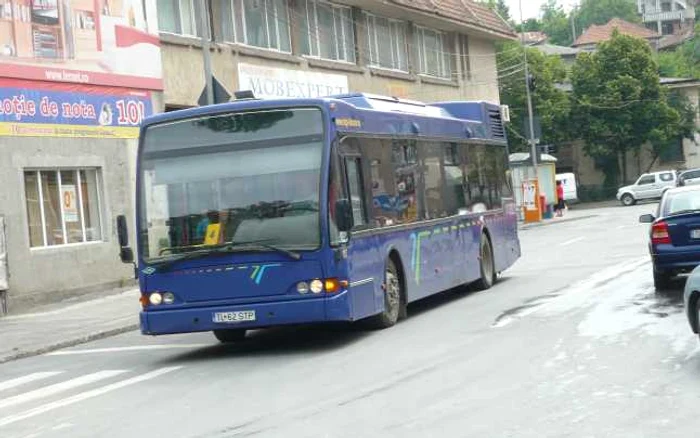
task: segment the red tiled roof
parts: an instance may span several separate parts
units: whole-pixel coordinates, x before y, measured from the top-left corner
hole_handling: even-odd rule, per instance
[[[531,32],[527,32],[521,33],[518,35],[523,39],[525,44],[537,44],[542,43],[548,40],[548,36],[544,32],[538,31]]]
[[[441,17],[450,19],[470,25],[484,28],[489,31],[497,33],[505,37],[515,39],[516,35],[510,25],[506,22],[495,12],[489,8],[473,0],[389,0],[394,4],[419,11],[425,13],[429,13]]]
[[[658,33],[651,30],[643,26],[628,22],[618,18],[614,18],[604,25],[592,25],[580,36],[577,39],[572,46],[575,47],[585,45],[597,44],[611,39],[614,31],[616,27],[621,34],[636,37],[647,39],[657,39],[661,37]]]

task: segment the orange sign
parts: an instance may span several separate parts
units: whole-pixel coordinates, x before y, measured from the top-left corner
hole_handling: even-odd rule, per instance
[[[63,185],[62,188],[63,214],[65,222],[78,222],[78,211],[76,189],[76,185]]]

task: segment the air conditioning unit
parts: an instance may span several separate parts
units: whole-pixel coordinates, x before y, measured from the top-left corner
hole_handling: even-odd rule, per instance
[[[511,121],[510,117],[510,113],[509,106],[507,105],[501,105],[501,118],[503,122],[509,122]]]

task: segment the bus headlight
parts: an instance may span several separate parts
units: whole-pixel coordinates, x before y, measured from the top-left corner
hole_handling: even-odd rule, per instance
[[[173,293],[167,292],[163,294],[162,299],[164,304],[171,304],[175,301],[175,297]]]
[[[310,289],[314,294],[318,294],[322,292],[323,290],[323,283],[320,279],[316,279],[310,282]]]
[[[302,282],[297,283],[296,289],[297,287],[297,292],[301,294],[305,294],[309,292],[309,285],[305,282],[302,281]]]
[[[151,304],[156,306],[161,304],[163,301],[163,297],[160,293],[156,292],[153,293],[149,295],[149,301]]]

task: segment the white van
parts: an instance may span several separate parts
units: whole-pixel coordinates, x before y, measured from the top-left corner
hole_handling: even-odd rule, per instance
[[[568,202],[574,202],[578,200],[577,195],[577,187],[575,175],[571,173],[556,174],[556,181],[561,181],[564,191],[564,200]]]

